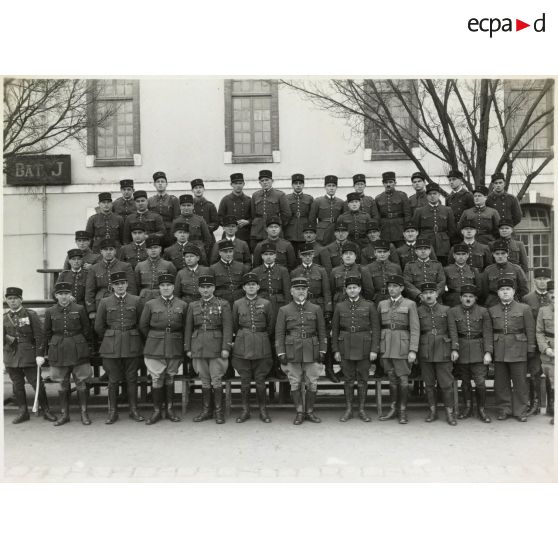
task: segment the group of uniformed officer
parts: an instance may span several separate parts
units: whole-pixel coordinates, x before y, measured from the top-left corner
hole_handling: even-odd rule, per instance
[[[492,175],[492,192],[481,186],[470,193],[459,170],[447,174],[452,191],[443,206],[440,202],[441,189],[418,172],[411,175],[415,194],[409,197],[397,189],[395,172],[383,172],[385,191],[375,198],[363,194],[367,182],[363,174],[353,176],[354,189],[345,202],[335,196],[338,178],[329,174],[324,180],[326,195],[315,199],[304,193],[304,175],[293,174],[291,195],[274,188],[271,170],[258,173],[261,189],[250,198],[243,193],[244,175],[231,174],[232,193],[222,199],[218,209],[204,197],[203,179],[192,180],[192,193],[176,197],[166,193],[167,179],[164,171],[153,174],[156,195],[134,190],[133,180],[121,180],[122,196],[113,202],[110,192],[99,194],[99,210],[76,235],[76,248],[70,249],[53,294],[58,302],[46,311],[44,328],[34,311],[22,307],[22,290],[11,286],[4,293],[9,309],[4,316],[4,357],[20,412],[13,423],[29,420],[23,381],[37,386],[37,371],[48,354],[52,380],[60,382],[60,418],[52,414],[39,377],[39,400],[45,418],[60,426],[69,421],[70,379],[74,376],[83,424],[89,424],[86,380],[91,376],[90,356],[98,352],[108,377],[108,425],[118,420],[118,384],[126,382],[130,418],[144,422],[137,408],[137,370],[143,366],[153,379],[153,414],[145,423],[154,424],[164,417],[172,421],[181,420],[173,411],[174,378],[183,362],[186,374],[193,368],[202,382],[202,409],[195,422],[211,419],[223,424],[223,378],[236,372],[241,376],[242,411],[236,422],[250,419],[250,383],[254,378],[261,421],[271,422],[266,405],[266,377],[287,373],[296,414],[294,423],[321,422],[314,409],[318,380],[324,363],[326,376],[333,382],[344,381],[346,408],[340,419],[344,423],[353,417],[354,386],[357,382],[359,419],[370,422],[365,407],[369,376],[378,366],[390,380],[391,408],[380,420],[396,418],[406,424],[409,378],[418,366],[424,382],[428,407],[427,423],[437,419],[437,385],[451,426],[473,414],[473,380],[479,420],[491,422],[485,410],[487,366],[494,364],[496,401],[499,421],[512,415],[523,422],[540,411],[541,376],[544,370],[551,413],[553,404],[553,285],[549,269],[535,269],[535,291],[528,293],[525,246],[511,236],[522,215],[516,198],[505,192],[503,174]],[[452,391],[456,377],[462,378],[463,410],[456,409]],[[223,237],[216,243],[213,232],[222,225]],[[342,372],[334,374],[333,363],[340,363]]]

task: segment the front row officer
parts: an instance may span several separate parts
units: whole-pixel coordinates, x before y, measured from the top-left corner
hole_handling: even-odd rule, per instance
[[[202,412],[194,418],[194,422],[200,422],[212,418],[213,414],[211,402],[213,389],[213,395],[215,411],[215,423],[220,424],[225,423],[223,404],[223,393],[222,380],[228,366],[228,361],[232,344],[232,315],[228,300],[214,296],[216,281],[213,275],[200,276],[198,283],[201,298],[190,303],[188,307],[184,337],[184,351],[191,360],[195,371],[199,374],[202,386]]]
[[[85,425],[91,425],[87,410],[87,397],[88,393],[86,381],[91,375],[92,371],[90,363],[90,346],[92,341],[91,330],[88,317],[84,307],[72,301],[72,285],[68,282],[61,282],[55,285],[55,296],[58,304],[46,309],[45,316],[45,343],[48,347],[48,355],[52,380],[60,383],[59,395],[61,411],[61,415],[54,425],[59,426],[65,424],[70,421],[69,411],[70,389],[71,376],[74,376],[81,413],[81,422]]]
[[[174,379],[183,360],[183,335],[188,304],[173,295],[176,276],[168,274],[160,274],[158,279],[160,296],[147,302],[142,312],[139,324],[139,328],[145,340],[144,353],[145,365],[152,378],[153,414],[146,422],[147,426],[154,424],[163,418],[163,403],[166,393],[166,418],[174,423],[181,420],[173,413]]]
[[[500,278],[497,284],[499,302],[488,309],[493,323],[494,343],[495,379],[494,386],[496,403],[499,409],[498,420],[504,420],[513,415],[519,422],[526,422],[528,405],[527,360],[535,351],[536,340],[535,335],[535,323],[530,306],[515,301],[515,280],[506,278]]]
[[[378,303],[381,325],[380,350],[382,366],[389,379],[390,385],[391,407],[388,413],[380,417],[381,421],[393,419],[399,414],[399,424],[408,424],[407,411],[408,390],[409,386],[408,382],[411,369],[411,365],[415,362],[419,345],[420,325],[415,302],[403,297],[404,283],[403,277],[399,275],[391,275],[386,280],[389,298]]]
[[[108,389],[108,403],[109,411],[105,424],[114,424],[118,419],[117,397],[120,382],[126,381],[129,407],[129,416],[136,422],[143,422],[145,418],[138,413],[137,404],[137,377],[142,357],[143,346],[138,326],[143,307],[140,297],[127,292],[128,284],[126,272],[119,271],[111,274],[110,279],[113,293],[109,296],[101,299],[95,318],[95,328],[98,338],[102,340],[99,352],[102,359],[103,368],[107,372],[109,380]]]
[[[271,423],[266,407],[266,390],[265,379],[273,364],[270,338],[272,339],[274,323],[274,313],[270,301],[258,296],[260,285],[258,276],[254,273],[247,273],[243,278],[245,297],[235,301],[233,305],[232,314],[233,331],[235,336],[231,362],[241,378],[242,411],[235,421],[240,424],[250,418],[249,398],[250,394],[250,384],[253,375],[256,385],[256,392],[261,420],[266,423]]]
[[[448,311],[449,330],[452,343],[451,359],[454,363],[456,375],[461,377],[462,381],[461,387],[465,403],[465,409],[459,414],[458,419],[465,419],[473,415],[473,409],[471,379],[474,379],[477,405],[477,414],[482,423],[490,423],[492,419],[485,413],[486,397],[486,386],[487,366],[492,362],[493,344],[493,333],[492,322],[487,309],[477,304],[478,289],[475,285],[470,284],[460,287],[461,304],[453,307]]]
[[[7,287],[5,297],[9,310],[3,315],[3,358],[5,367],[12,382],[14,398],[18,406],[19,413],[11,423],[18,424],[30,419],[27,404],[25,388],[25,378],[35,389],[37,382],[37,367],[44,365],[44,341],[43,328],[40,320],[35,311],[22,307],[22,289],[15,287]],[[58,418],[50,412],[44,382],[40,378],[38,401],[43,413],[44,419],[53,422]]]
[[[346,404],[345,413],[338,419],[344,423],[353,417],[352,409],[355,378],[358,383],[359,411],[358,417],[365,422],[370,422],[370,418],[365,411],[366,394],[368,386],[369,372],[371,365],[377,358],[379,350],[380,325],[378,313],[374,303],[363,299],[360,295],[362,287],[361,278],[348,276],[345,280],[345,290],[348,298],[337,304],[333,315],[332,326],[332,346],[335,360],[342,363],[344,378],[344,389]]]
[[[543,372],[548,379],[552,393],[547,393],[547,408],[551,405],[554,400],[553,394],[554,390],[554,320],[555,316],[554,307],[554,281],[548,281],[546,287],[549,300],[549,304],[540,308],[536,323],[536,337],[539,350],[541,354],[541,361]],[[550,406],[550,413],[552,416],[550,424],[554,424],[554,409]]]
[[[320,307],[308,301],[308,279],[301,277],[291,279],[291,294],[294,300],[287,305],[280,308],[278,313],[275,336],[276,352],[281,364],[286,368],[296,413],[293,424],[300,425],[305,420],[316,423],[322,422],[320,418],[314,413],[314,407],[317,391],[317,381],[321,371],[327,347],[327,340],[324,316]],[[306,384],[305,405],[302,397],[301,382]]]

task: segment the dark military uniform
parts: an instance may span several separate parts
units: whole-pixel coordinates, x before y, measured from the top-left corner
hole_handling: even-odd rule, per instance
[[[82,267],[78,271],[66,270],[62,271],[58,277],[57,282],[61,283],[63,282],[71,284],[71,293],[74,298],[76,303],[82,306],[85,306],[85,290],[87,278],[89,270],[87,270]]]
[[[378,208],[375,201],[373,197],[362,194],[360,196],[360,210],[366,213],[374,220],[379,220],[380,216]],[[344,202],[343,208],[343,212],[348,212],[349,210],[347,202]]]
[[[335,196],[326,195],[315,199],[312,204],[309,216],[309,222],[316,225],[317,241],[323,245],[327,245],[334,240],[334,228],[338,218],[343,211],[343,200]]]
[[[527,363],[528,353],[534,353],[536,344],[535,333],[535,323],[531,310],[528,305],[513,301],[508,304],[498,303],[488,309],[493,323],[494,344],[495,380],[494,386],[496,401],[501,416],[512,415],[516,417],[523,417],[527,414],[528,398],[527,375]],[[511,381],[513,387],[509,386]]]
[[[481,208],[475,206],[464,211],[459,221],[458,227],[460,230],[465,222],[470,221],[474,222],[477,230],[477,234],[475,238],[477,241],[488,245],[498,237],[498,230],[500,219],[498,212],[495,209],[485,206]]]
[[[485,270],[486,267],[490,265],[493,261],[491,249],[487,245],[477,242],[476,240],[472,243],[468,243],[464,239],[463,244],[469,249],[469,255],[467,263],[481,273]],[[452,264],[456,262],[453,256],[453,245],[448,256],[448,263]]]
[[[454,263],[445,267],[444,270],[446,281],[447,292],[443,293],[443,303],[449,307],[459,306],[461,302],[460,298],[461,292],[461,287],[465,285],[474,285],[479,288],[480,284],[480,275],[477,269],[468,265],[467,263],[461,266]]]
[[[536,337],[538,348],[541,354],[542,369],[548,381],[547,396],[547,414],[554,416],[554,364],[555,358],[547,355],[545,350],[549,348],[554,351],[555,347],[554,343],[555,317],[554,305],[550,304],[541,308],[537,317],[536,326]]]
[[[409,204],[409,200],[406,194],[400,191],[393,191],[391,192],[383,192],[376,197],[376,203],[380,214],[381,238],[393,243],[398,247],[403,241],[403,224],[411,219],[411,209]]]
[[[87,268],[92,265],[98,262],[102,257],[100,253],[93,252],[89,247],[84,250],[82,250],[83,254],[83,265]],[[63,270],[70,270],[71,268],[68,257],[66,257],[63,266]]]
[[[253,255],[254,262],[253,263],[254,267],[262,265],[262,247],[269,242],[271,242],[275,244],[277,254],[276,263],[290,270],[294,269],[297,265],[297,261],[294,249],[291,243],[287,240],[281,238],[275,239],[271,239],[267,238],[256,245]]]
[[[508,247],[508,261],[521,267],[526,275],[529,273],[529,265],[525,245],[521,241],[511,238],[499,238],[500,242],[505,242]],[[489,246],[491,251],[493,248],[494,242],[491,242]]]
[[[342,257],[342,250],[347,241],[341,242],[336,241],[327,245],[321,250],[319,255],[320,261],[320,265],[325,269],[326,273],[331,274],[332,269],[343,264]],[[357,260],[358,260],[361,252],[357,253]]]
[[[377,260],[365,266],[371,277],[374,289],[374,295],[372,300],[377,304],[382,300],[387,300],[389,296],[387,289],[387,277],[391,275],[401,275],[401,270],[400,266],[390,261],[382,262]]]
[[[189,228],[189,233],[188,242],[198,246],[203,251],[201,255],[205,258],[211,254],[211,250],[215,242],[214,236],[211,233],[207,225],[203,219],[197,215],[191,214],[193,215],[180,215],[173,221],[172,226],[173,231],[176,223],[184,224],[188,224]]]
[[[223,239],[227,239],[233,241],[233,260],[243,263],[245,274],[249,271],[251,267],[252,258],[249,246],[244,240],[242,240],[236,235],[233,239],[223,235]],[[215,244],[212,249],[210,259],[210,263],[213,264],[218,262],[220,258],[218,244]]]
[[[189,303],[200,298],[198,287],[198,281],[200,276],[211,274],[210,268],[198,265],[197,265],[195,269],[184,267],[179,271],[176,277],[174,295],[186,302]]]
[[[122,246],[120,250],[118,255],[118,259],[123,262],[129,263],[134,270],[139,262],[145,261],[148,258],[147,253],[145,239],[142,243],[131,242]]]
[[[498,194],[493,191],[487,196],[486,206],[495,209],[498,213],[501,220],[508,220],[512,222],[512,226],[519,224],[522,218],[522,212],[517,197],[505,192]]]
[[[288,303],[291,299],[290,289],[291,285],[290,280],[289,273],[286,268],[276,263],[270,266],[263,264],[253,269],[252,272],[256,276],[260,286],[258,293],[259,296],[270,301],[271,305],[273,320],[275,320],[279,308]]]
[[[113,203],[112,208],[112,212],[122,217],[125,221],[128,216],[136,212],[136,208],[135,201],[132,196],[130,199],[126,199],[123,197],[118,197]]]
[[[105,239],[110,239],[115,241],[115,247],[118,248],[125,242],[130,240],[125,240],[124,231],[125,227],[124,221],[121,216],[115,214],[111,211],[108,213],[98,213],[89,217],[86,226],[86,230],[90,235],[93,240],[92,250],[98,254],[101,241]]]
[[[243,193],[239,195],[232,193],[222,198],[219,205],[218,214],[219,224],[223,226],[225,216],[234,216],[237,221],[244,220],[251,222],[251,201],[250,197]],[[236,236],[247,243],[250,243],[250,224],[243,227],[239,227],[236,233]]]
[[[339,216],[336,223],[341,223],[347,226],[349,233],[348,238],[352,241],[357,243],[361,248],[367,245],[368,243],[367,235],[368,227],[372,221],[372,219],[369,214],[362,210],[356,211],[348,211]]]
[[[409,203],[411,211],[411,218],[418,208],[428,205],[428,201],[426,195],[426,191],[424,188],[422,191],[416,192],[409,197]]]
[[[266,226],[268,217],[273,216],[279,216],[283,227],[289,222],[291,215],[290,207],[285,192],[271,188],[270,189],[256,191],[251,198],[251,208],[252,222],[250,236],[252,244],[255,245],[257,241],[265,239],[267,236]]]
[[[441,297],[445,291],[446,280],[442,264],[438,261],[434,261],[430,259],[424,260],[417,259],[417,260],[409,263],[404,267],[405,290],[406,296],[413,300],[417,300],[421,292],[420,285],[424,283],[437,283],[437,288],[438,296]]]
[[[199,198],[194,197],[194,214],[195,214],[203,218],[207,225],[211,234],[215,231],[219,227],[219,223],[216,206],[214,204],[203,197]]]
[[[360,277],[362,286],[362,296],[367,300],[372,301],[375,295],[374,286],[368,269],[364,266],[356,263],[350,266],[347,266],[343,264],[336,267],[331,271],[330,280],[331,290],[334,304],[346,299],[345,286],[345,281],[347,277]]]
[[[284,229],[284,235],[287,240],[291,242],[297,253],[300,246],[304,241],[303,231],[309,222],[309,216],[312,203],[314,201],[313,197],[307,194],[303,193],[298,194],[294,193],[286,194],[287,201],[290,207],[291,217]]]
[[[242,278],[244,274],[244,265],[237,261],[233,261],[228,264],[221,259],[216,263],[211,265],[209,269],[211,274],[215,277],[215,296],[227,300],[232,308],[233,303],[244,295],[242,287]]]
[[[165,226],[162,218],[157,212],[147,210],[141,213],[136,211],[128,216],[124,224],[124,242],[128,243],[132,241],[131,231],[133,230],[134,225],[141,223],[145,226],[145,230],[148,235],[156,235],[160,240],[165,241]]]
[[[481,296],[484,297],[484,306],[489,307],[499,303],[499,298],[497,294],[498,289],[497,285],[499,280],[505,278],[513,279],[515,284],[515,299],[520,300],[528,293],[527,280],[520,266],[507,262],[503,264],[492,264],[487,267],[481,275],[480,285],[481,283]]]
[[[324,315],[331,315],[333,310],[330,283],[325,270],[322,266],[313,263],[311,266],[301,265],[294,269],[290,275],[291,279],[298,277],[305,277],[308,282],[308,300],[313,303],[320,306],[323,309]]]
[[[162,195],[157,194],[148,198],[148,211],[159,214],[161,217],[165,228],[164,241],[167,246],[172,242],[172,223],[180,215],[180,207],[178,197],[166,193]]]
[[[418,258],[415,251],[416,241],[412,244],[406,242],[397,248],[396,249],[397,254],[399,259],[399,263],[402,270],[404,270],[407,263],[416,261]],[[437,259],[434,248],[431,244],[431,252],[429,258],[432,260],[437,261]]]
[[[375,261],[376,261],[375,250],[375,241],[366,245],[362,250],[360,254],[360,263],[363,265],[367,265]],[[400,265],[400,259],[397,250],[393,244],[389,242],[389,253],[388,260],[395,264]]]
[[[136,284],[140,297],[144,303],[151,299],[159,297],[159,292],[158,283],[160,274],[169,274],[176,276],[177,271],[175,267],[172,263],[157,256],[156,260],[149,258],[137,264],[135,270]]]
[[[435,206],[429,203],[415,211],[412,221],[419,231],[420,236],[424,238],[433,246],[439,260],[445,263],[449,253],[451,240],[456,236],[456,232],[454,216],[451,208],[444,206],[439,203]]]
[[[466,210],[474,207],[474,201],[473,194],[463,185],[457,193],[453,191],[446,197],[446,206],[452,209],[453,214],[456,223],[459,223],[463,213]]]
[[[183,244],[176,242],[164,249],[163,256],[164,259],[171,262],[177,270],[179,270],[186,266],[184,259],[185,249],[187,245],[195,245],[199,250],[199,263],[204,266],[207,265],[207,257],[204,244],[200,241],[191,241],[189,240]]]
[[[137,294],[135,275],[129,263],[122,262],[115,258],[109,262],[102,260],[92,266],[89,271],[86,281],[85,298],[86,309],[88,313],[95,312],[101,299],[111,295],[112,289],[110,274],[121,271],[126,273],[128,284],[128,292],[131,294]]]

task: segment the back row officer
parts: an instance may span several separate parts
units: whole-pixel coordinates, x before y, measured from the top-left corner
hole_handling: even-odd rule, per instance
[[[381,227],[382,228],[381,235],[382,239],[392,242],[397,247],[403,243],[403,224],[411,220],[411,210],[408,197],[405,193],[395,189],[396,185],[396,176],[394,172],[390,171],[382,173],[382,182],[386,190],[378,195],[375,200],[379,211]]]

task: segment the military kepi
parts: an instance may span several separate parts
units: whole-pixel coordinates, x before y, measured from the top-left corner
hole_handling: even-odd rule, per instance
[[[334,175],[326,175],[324,178],[324,185],[330,184],[334,184],[337,185],[338,183],[338,177]]]
[[[297,277],[292,279],[291,284],[291,288],[300,287],[308,288],[308,280],[304,277]]]
[[[257,275],[255,273],[249,272],[244,275],[242,279],[244,285],[251,282],[255,282],[255,283],[259,284],[259,279]]]
[[[387,182],[385,181],[391,180],[395,181],[396,179],[396,173],[392,171],[389,171],[382,173],[382,182]]]
[[[223,226],[226,226],[237,225],[237,220],[235,216],[233,215],[225,215],[223,219]]]
[[[201,178],[197,178],[191,181],[191,187],[192,189],[197,186],[204,186],[204,183],[202,179]]]
[[[503,240],[496,240],[492,245],[492,252],[501,251],[509,252],[509,247],[507,242]]]
[[[160,285],[164,283],[170,283],[174,285],[176,277],[172,274],[165,273],[161,274],[160,273],[158,280],[158,284]]]
[[[425,282],[421,284],[420,287],[421,292],[428,291],[426,290],[431,290],[436,291],[437,289],[437,284],[434,282]]]
[[[67,255],[68,259],[70,259],[74,257],[78,257],[82,258],[83,256],[83,251],[79,249],[70,249],[69,251],[68,249]]]
[[[296,173],[292,175],[291,180],[292,183],[297,182],[303,182],[304,184],[305,179],[304,175],[300,173]]]
[[[366,179],[364,174],[355,174],[353,177],[353,185],[359,182],[363,182],[366,183]]]
[[[461,295],[466,294],[471,294],[478,295],[478,289],[475,285],[471,284],[465,284],[460,287],[460,293]]]
[[[12,296],[16,296],[20,298],[22,298],[22,296],[23,292],[21,288],[15,287],[6,287],[5,297]]]
[[[100,249],[116,248],[116,242],[114,239],[106,238],[101,240],[100,245]]]
[[[357,276],[347,276],[345,279],[344,283],[345,287],[349,286],[350,285],[356,285],[361,286],[362,280],[361,282],[361,277]]]
[[[223,239],[218,242],[218,248],[221,252],[221,250],[233,249],[234,245],[232,241],[227,239]]]
[[[503,173],[501,172],[497,172],[499,173],[494,173],[491,178],[491,181],[492,183],[496,181],[497,180],[505,180],[505,177]]]
[[[133,195],[134,200],[136,200],[139,198],[146,198],[148,197],[147,194],[145,190],[137,190],[139,191],[135,191]]]
[[[115,283],[121,281],[127,281],[127,277],[126,272],[122,271],[118,271],[110,274],[110,279],[111,283]]]
[[[106,201],[112,201],[112,196],[110,192],[103,192],[98,195],[98,200],[99,202]]]
[[[388,275],[386,279],[386,285],[390,284],[391,283],[396,284],[402,286],[404,286],[404,278],[400,275]]]
[[[198,285],[201,286],[215,286],[215,280],[214,276],[210,275],[201,275],[198,281]]]
[[[55,293],[59,293],[70,292],[72,291],[72,287],[71,283],[67,282],[60,282],[55,285],[54,290]]]
[[[161,178],[167,181],[167,178],[165,172],[161,171],[158,171],[153,174],[153,180],[154,182]]]
[[[230,181],[231,183],[238,182],[244,182],[244,178],[243,173],[234,173],[230,175]]]
[[[259,179],[265,178],[270,179],[272,179],[272,171],[268,170],[260,170],[259,173]]]
[[[80,230],[75,232],[75,240],[90,240],[91,237],[89,232],[88,231],[84,231]]]
[[[134,181],[131,179],[124,179],[120,181],[120,187],[121,189],[126,188],[134,188]]]
[[[509,278],[499,278],[497,282],[497,288],[499,289],[505,287],[510,287],[515,288],[515,282],[513,279]]]
[[[347,194],[347,202],[356,201],[360,201],[360,194],[356,192],[352,192]]]
[[[546,278],[550,279],[552,275],[551,269],[547,268],[536,268],[534,271],[534,278]]]

